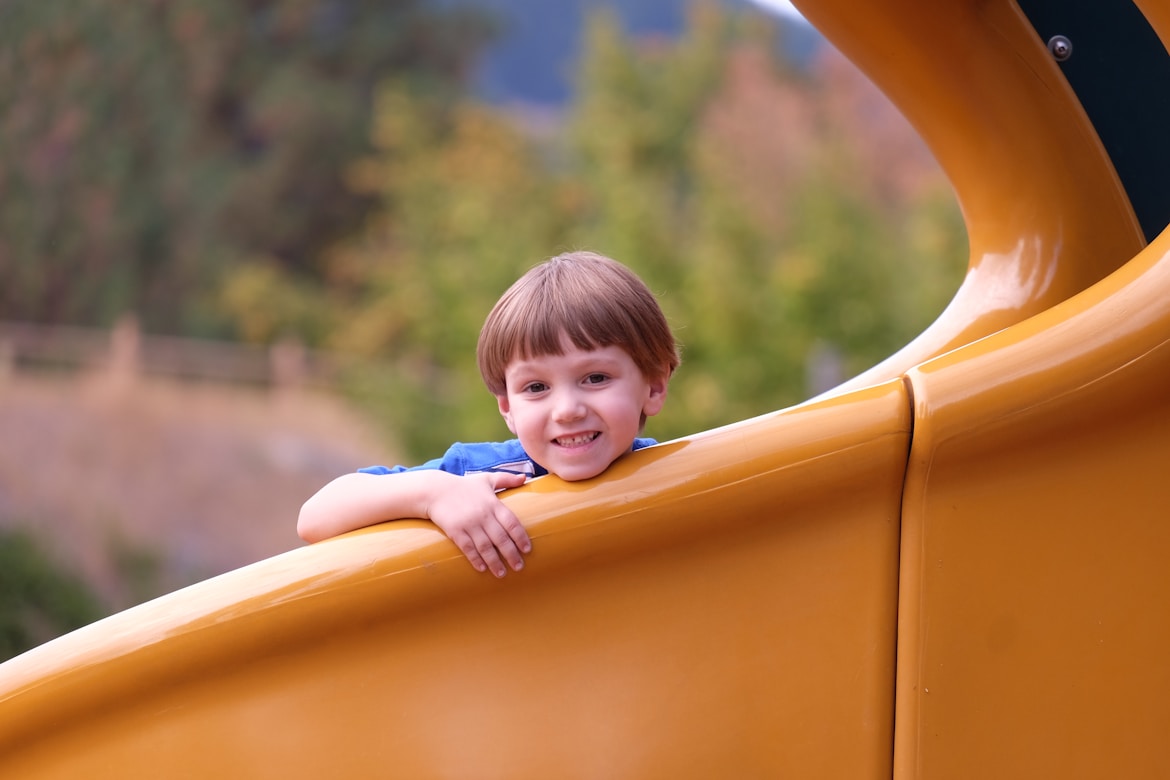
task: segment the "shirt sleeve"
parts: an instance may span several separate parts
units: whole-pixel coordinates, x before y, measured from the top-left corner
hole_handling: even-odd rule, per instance
[[[358,469],[359,473],[365,473],[377,475],[385,475],[401,473],[409,471],[432,470],[440,470],[462,476],[466,471],[466,459],[463,453],[463,446],[459,443],[454,443],[442,457],[430,460],[420,465],[410,467],[399,465],[388,467],[381,465],[370,466]]]

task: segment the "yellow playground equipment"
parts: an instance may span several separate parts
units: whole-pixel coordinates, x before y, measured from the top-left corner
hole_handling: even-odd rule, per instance
[[[433,525],[398,521],[276,556],[115,615],[0,664],[0,778],[685,778],[1170,778],[1170,771],[1170,571],[1170,232],[1170,159],[1168,155],[1170,0],[871,0],[796,0],[807,18],[884,90],[921,134],[952,181],[968,224],[970,269],[951,306],[920,337],[868,373],[808,403],[634,453],[588,485],[539,479],[505,496],[536,543],[526,571],[499,581],[475,573]]]

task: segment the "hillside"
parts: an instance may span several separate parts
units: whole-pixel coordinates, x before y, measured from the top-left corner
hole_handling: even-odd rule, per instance
[[[392,459],[359,416],[332,398],[293,392],[277,396],[265,390],[140,378],[126,383],[97,373],[71,378],[13,373],[0,380],[0,526],[27,528],[59,561],[95,586],[108,606],[118,608],[299,546],[294,524],[301,503],[330,478],[363,465]]]

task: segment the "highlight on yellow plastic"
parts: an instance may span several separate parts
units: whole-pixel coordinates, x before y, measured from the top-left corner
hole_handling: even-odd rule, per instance
[[[1112,164],[1056,65],[1017,6],[1008,0],[804,0],[803,13],[882,88],[916,126],[950,177],[968,222],[970,271],[950,308],[921,337],[864,376],[806,404],[634,453],[586,484],[543,478],[504,496],[536,541],[525,572],[499,581],[476,574],[432,525],[419,521],[390,523],[274,557],[107,618],[0,665],[0,777],[497,778],[599,777],[1059,778],[1170,776],[1170,754],[1161,744],[1170,719],[1170,478],[1170,234],[1146,244]],[[1138,3],[1163,42],[1170,36],[1170,2]]]

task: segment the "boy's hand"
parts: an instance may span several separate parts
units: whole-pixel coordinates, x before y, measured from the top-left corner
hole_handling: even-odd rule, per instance
[[[451,482],[448,489],[433,497],[430,503],[428,516],[459,548],[478,571],[490,570],[497,578],[506,575],[505,561],[515,572],[523,568],[523,555],[531,551],[531,542],[527,533],[514,514],[495,496],[498,490],[520,486],[526,481],[524,475],[504,472],[491,472],[465,475]]]

